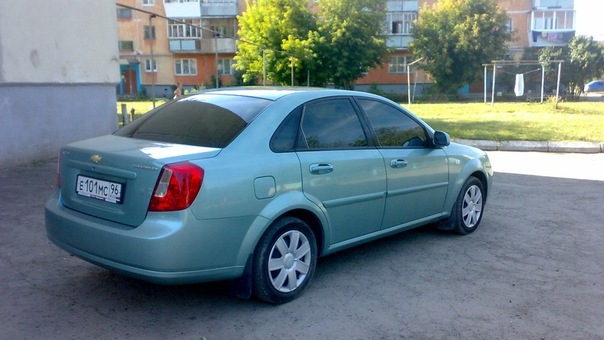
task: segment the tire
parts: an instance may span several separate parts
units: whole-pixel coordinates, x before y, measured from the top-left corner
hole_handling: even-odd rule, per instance
[[[290,217],[286,217],[278,220],[270,226],[260,240],[254,253],[253,272],[253,287],[255,296],[260,299],[275,304],[286,303],[298,297],[311,280],[315,270],[317,258],[317,248],[315,236],[308,225],[300,219]]]
[[[470,177],[464,184],[455,204],[451,215],[453,226],[453,231],[458,234],[465,235],[472,233],[477,229],[481,221],[486,200],[483,183],[475,177]]]

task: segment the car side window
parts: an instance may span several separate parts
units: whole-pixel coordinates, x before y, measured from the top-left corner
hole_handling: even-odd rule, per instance
[[[301,127],[302,138],[300,138],[297,149],[335,149],[364,147],[368,146],[368,141],[360,122],[359,118],[350,100],[345,98],[339,98],[335,99],[322,100],[305,105],[303,112]]]
[[[289,114],[280,125],[272,137],[270,143],[270,148],[275,152],[290,152],[295,150],[296,142],[298,136],[299,126],[302,110],[302,105]]]
[[[358,101],[368,118],[375,132],[381,147],[392,147],[415,148],[428,146],[426,131],[421,125],[407,115],[402,111],[384,103],[378,101],[366,99],[359,99]]]

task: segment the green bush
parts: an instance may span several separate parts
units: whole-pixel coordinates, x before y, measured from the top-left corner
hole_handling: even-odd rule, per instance
[[[387,92],[380,89],[376,84],[372,84],[369,89],[368,92],[374,94],[382,96],[391,100],[395,102],[406,102],[407,100],[407,96],[406,94],[402,94],[390,92]]]

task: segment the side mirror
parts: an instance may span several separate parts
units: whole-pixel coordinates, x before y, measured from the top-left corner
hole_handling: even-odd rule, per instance
[[[434,141],[434,145],[438,147],[445,147],[450,145],[451,140],[449,135],[445,132],[440,131],[436,131],[435,130],[433,139]]]

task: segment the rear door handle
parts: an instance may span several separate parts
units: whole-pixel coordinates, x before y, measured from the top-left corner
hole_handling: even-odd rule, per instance
[[[316,163],[310,165],[309,169],[311,174],[319,174],[317,175],[325,174],[329,173],[333,171],[333,167],[331,164],[325,163]]]
[[[392,161],[391,159],[390,166],[393,168],[403,168],[407,166],[408,164],[405,160],[401,159],[393,159]]]

